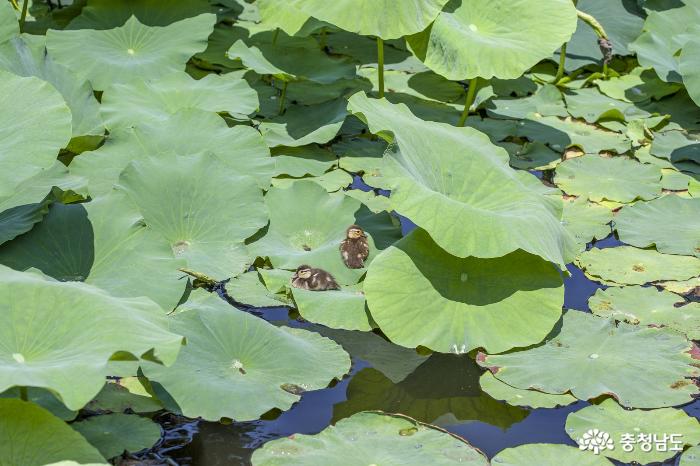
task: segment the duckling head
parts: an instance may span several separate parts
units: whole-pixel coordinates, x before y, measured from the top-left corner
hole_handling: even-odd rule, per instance
[[[312,274],[311,267],[307,265],[300,265],[296,270],[294,275],[293,278],[297,278],[306,279],[310,278]]]
[[[361,237],[366,237],[366,236],[362,228],[357,225],[352,225],[347,229],[346,233],[346,237],[349,239],[357,239]]]

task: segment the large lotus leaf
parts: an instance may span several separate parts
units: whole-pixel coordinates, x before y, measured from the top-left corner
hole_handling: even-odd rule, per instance
[[[46,38],[46,44],[49,54],[59,63],[71,68],[81,77],[88,79],[96,90],[104,90],[114,83],[125,82],[132,79],[146,80],[185,70],[186,61],[193,55],[205,49],[207,38],[212,31],[216,19],[215,15],[209,13],[185,19],[164,27],[145,26],[134,15],[121,27],[105,30],[82,29],[78,30],[48,30]]]
[[[680,460],[677,466],[696,466],[700,465],[700,445],[697,445],[688,449],[680,456]]]
[[[88,0],[86,5],[81,9],[81,14],[69,23],[67,29],[110,29],[121,26],[133,15],[142,23],[149,26],[166,26],[174,22],[209,12],[213,12],[208,0]]]
[[[161,430],[159,425],[148,419],[134,415],[120,414],[108,414],[95,416],[72,424],[71,427],[88,440],[92,445],[96,447],[105,458],[113,458],[125,452],[137,452],[143,449],[152,447],[161,437]]]
[[[0,70],[0,139],[2,143],[0,150],[0,197],[10,196],[21,182],[52,166],[56,160],[59,150],[67,145],[71,137],[71,113],[60,93],[50,84],[35,77],[22,77]]]
[[[686,445],[694,445],[700,442],[700,422],[680,409],[668,408],[658,409],[653,411],[624,409],[612,399],[607,399],[600,404],[589,406],[568,415],[566,422],[566,432],[574,441],[579,441],[588,430],[597,429],[608,433],[613,441],[616,448],[603,450],[602,454],[610,458],[626,463],[634,462],[642,464],[661,462],[675,456],[678,450],[673,451],[673,447],[682,449]],[[666,439],[667,449],[653,448],[645,452],[641,444],[634,444],[630,452],[623,448],[625,437],[631,434],[635,443],[644,443],[640,437],[642,435],[649,436],[653,439]],[[668,438],[672,434],[678,435],[672,439]]]
[[[639,247],[655,246],[658,251],[663,253],[700,256],[700,198],[685,199],[675,195],[668,195],[648,202],[640,202],[633,205],[624,207],[615,218],[615,225],[621,241]]]
[[[563,464],[581,466],[612,466],[612,463],[603,456],[596,456],[571,446],[559,444],[549,444],[539,443],[537,444],[527,444],[505,449],[501,451],[492,459],[492,463],[501,466],[559,466]]]
[[[539,142],[519,144],[510,142],[499,142],[495,144],[502,147],[508,152],[510,159],[509,163],[514,168],[525,170],[549,170],[555,168],[561,161],[561,154],[554,151],[544,144]]]
[[[167,365],[175,360],[183,338],[166,330],[163,310],[153,302],[144,298],[132,299],[116,298],[95,287],[82,283],[58,282],[33,273],[19,272],[0,266],[0,285],[2,289],[0,339],[2,350],[0,357],[0,392],[14,386],[46,387],[57,394],[69,409],[79,409],[101,390],[107,371],[107,361],[115,352],[127,352],[137,357],[155,357]]]
[[[170,367],[147,363],[142,368],[147,377],[163,386],[177,403],[185,416],[217,421],[221,418],[229,418],[239,421],[253,420],[275,407],[284,411],[299,399],[300,392],[324,388],[334,378],[339,378],[350,369],[350,359],[346,352],[333,341],[306,330],[284,327],[276,327],[261,319],[250,314],[236,311],[213,294],[206,299],[190,305],[184,311],[172,317],[171,328],[187,337],[187,342],[176,362]]]
[[[391,188],[391,205],[395,210],[426,230],[441,248],[458,257],[473,256],[485,258],[499,257],[518,249],[533,253],[563,266],[572,257],[575,245],[560,223],[561,205],[558,200],[544,196],[545,188],[530,174],[509,168],[507,152],[491,144],[486,135],[471,128],[458,128],[440,123],[426,122],[417,118],[403,105],[394,105],[385,100],[370,99],[362,94],[356,94],[350,100],[349,110],[367,122],[372,132],[390,140],[387,132],[393,133],[393,141],[399,146],[385,155],[384,177]],[[513,230],[521,233],[513,236]]]
[[[258,95],[242,77],[232,73],[224,75],[211,74],[197,81],[184,72],[172,74],[148,81],[134,81],[126,83],[115,83],[103,94],[101,111],[105,124],[110,131],[119,128],[146,123],[160,123],[169,119],[171,115],[183,109],[199,109],[211,112],[227,113],[231,115],[244,118],[258,109]]]
[[[301,316],[306,320],[333,328],[351,330],[359,330],[368,331],[373,328],[366,307],[365,297],[360,286],[354,284],[332,292],[318,292],[292,288],[294,300]]]
[[[257,272],[247,272],[229,280],[225,285],[225,289],[229,296],[233,298],[238,302],[251,306],[258,307],[276,307],[288,305],[286,297],[272,292],[268,290]],[[285,285],[290,281],[288,276]]]
[[[692,161],[700,164],[700,140],[696,137],[690,137],[683,132],[679,131],[667,131],[660,133],[656,133],[650,149],[650,153],[655,156],[665,159],[672,162]]]
[[[478,77],[487,78],[515,79],[543,59],[550,57],[556,49],[569,40],[576,28],[577,14],[573,3],[566,0],[512,0],[506,4],[489,0],[469,0],[461,3],[454,1],[437,18],[430,28],[419,34],[408,38],[408,42],[415,54],[432,70],[451,80],[462,80]]]
[[[480,385],[484,392],[496,399],[505,401],[508,405],[521,406],[526,406],[534,408],[551,408],[568,405],[579,401],[574,397],[568,393],[562,394],[551,394],[533,390],[524,390],[513,387],[499,380],[491,372],[487,371],[482,374],[479,380]]]
[[[371,265],[364,283],[364,289],[372,317],[391,341],[406,347],[426,346],[434,351],[463,353],[481,347],[497,352],[538,343],[547,335],[560,317],[563,300],[563,283],[555,267],[538,257],[519,250],[500,258],[482,259],[473,257],[459,258],[451,255],[440,248],[423,229],[417,229],[379,255]]]
[[[293,147],[302,146],[313,143],[326,143],[333,139],[340,130],[347,115],[347,101],[341,98],[311,106],[294,105],[289,107],[283,115],[263,121],[258,127],[269,147],[282,146],[289,146]]]
[[[72,137],[91,135],[102,136],[104,132],[104,127],[99,115],[99,105],[93,94],[93,90],[89,84],[80,80],[67,68],[54,62],[45,52],[43,44],[39,47],[34,47],[20,38],[16,38],[0,46],[0,69],[4,69],[20,76],[35,76],[50,83],[60,92],[71,111],[72,117]]]
[[[608,236],[611,232],[610,222],[613,220],[613,213],[606,207],[589,202],[585,199],[582,198],[570,199],[564,201],[563,217],[562,222],[581,247],[593,240],[599,240]]]
[[[573,117],[583,119],[589,123],[595,123],[601,120],[608,120],[629,121],[635,119],[650,117],[650,113],[629,102],[617,100],[601,93],[596,88],[583,88],[565,94],[566,106],[567,110]]]
[[[568,194],[583,197],[593,201],[599,201],[606,200],[626,203],[639,199],[653,199],[661,195],[661,172],[658,167],[641,163],[625,157],[614,157],[610,158],[593,155],[586,155],[567,160],[557,166],[554,183]]]
[[[30,387],[27,390],[27,400],[45,409],[58,418],[65,421],[73,421],[78,415],[78,410],[69,410],[50,390]],[[15,387],[0,394],[0,398],[21,398],[21,387]]]
[[[342,189],[344,190],[349,189],[353,181],[353,176],[343,170],[334,169],[317,177],[310,177],[300,178],[303,180],[313,181],[323,187],[327,192],[332,193],[340,191]],[[300,179],[286,177],[277,177],[272,179],[272,186],[276,188],[285,189],[291,187],[294,183]]]
[[[631,102],[642,102],[651,98],[656,99],[660,99],[676,92],[682,87],[678,84],[665,82],[660,80],[654,71],[640,67],[636,67],[627,74],[616,77],[612,77],[604,80],[600,79],[595,82],[601,92],[610,97],[619,100]]]
[[[303,12],[287,1],[273,0],[259,0],[257,3],[261,19],[261,24],[271,29],[278,28],[291,36],[299,32],[303,27],[306,22],[310,20],[310,15]]]
[[[672,281],[658,282],[654,284],[668,291],[679,294],[687,294],[693,292],[700,287],[700,276],[686,280],[680,281]],[[695,294],[697,295],[697,291]]]
[[[697,105],[700,106],[700,40],[696,38],[689,41],[684,45],[680,58],[680,71],[682,75],[684,84],[690,96]],[[700,27],[697,31],[700,32]]]
[[[177,258],[186,259],[188,267],[215,277],[227,278],[241,273],[251,261],[242,242],[266,224],[267,214],[261,192],[252,178],[240,175],[232,168],[210,153],[202,153],[197,155],[181,156],[170,154],[133,161],[122,173],[119,184],[139,209],[147,225],[166,238]]]
[[[79,434],[73,430],[61,420],[55,417],[49,412],[35,404],[13,399],[0,399],[0,464],[6,465],[29,466],[40,466],[64,460],[71,460],[82,463],[104,462],[102,455]]]
[[[261,136],[255,129],[241,125],[229,128],[223,119],[212,113],[194,109],[188,109],[179,111],[164,121],[144,123],[132,128],[122,128],[111,133],[104,144],[97,150],[83,153],[78,157],[74,158],[70,165],[71,173],[83,176],[87,179],[90,194],[94,197],[109,193],[117,182],[120,174],[132,160],[171,153],[179,155],[189,155],[203,152],[212,152],[224,163],[238,174],[252,176],[261,188],[267,188],[274,170],[273,161],[269,156],[269,152]]]
[[[328,194],[324,188],[314,182],[304,181],[294,181],[289,188],[272,188],[264,198],[270,213],[270,224],[266,235],[249,245],[250,252],[262,257],[268,257],[274,267],[293,270],[303,263],[329,271],[341,284],[355,284],[367,269],[349,269],[344,265],[339,249],[340,243],[345,237],[346,230],[351,224],[358,223],[367,230],[370,252],[366,265],[374,259],[377,249],[377,243],[382,244],[378,236],[386,237],[396,229],[392,226],[389,231],[383,231],[367,223],[372,217],[361,219],[362,207],[360,202],[342,193]],[[334,290],[322,293],[336,293]]]
[[[128,201],[122,193],[117,192],[84,204],[65,205],[56,203],[52,204],[46,217],[29,232],[0,247],[0,263],[21,271],[34,267],[60,281],[84,281],[100,288],[117,297],[149,297],[165,309],[173,309],[177,304],[184,290],[185,284],[177,279],[182,275],[176,269],[185,265],[184,261],[175,259],[171,249],[163,237],[143,224],[140,214]]]
[[[462,106],[465,93],[465,88],[458,83],[447,79],[429,70],[416,73],[397,70],[387,70],[384,74],[385,87],[393,93],[399,93],[430,101],[449,103],[457,102]],[[359,75],[371,81],[374,90],[378,92],[378,72],[376,68],[365,67],[358,70]],[[479,98],[479,91],[475,100]],[[479,104],[474,104],[475,109]]]
[[[694,302],[687,303],[682,297],[668,291],[659,291],[653,287],[629,286],[631,287],[611,287],[604,290],[600,289],[588,300],[589,307],[594,314],[607,317],[613,317],[617,320],[635,324],[651,326],[664,326],[678,331],[687,335],[689,339],[700,340],[700,303]]]
[[[576,263],[586,274],[591,279],[608,284],[619,285],[640,285],[652,282],[664,280],[680,281],[689,279],[700,275],[700,258],[662,254],[654,250],[639,249],[631,246],[601,249],[595,248],[584,252],[576,259]]]
[[[490,116],[510,118],[524,118],[536,114],[547,116],[559,116],[564,117],[569,115],[566,109],[562,95],[559,89],[555,85],[547,84],[538,89],[533,95],[526,97],[512,97],[495,99],[491,101],[487,109]]]
[[[499,355],[486,355],[481,352],[477,358],[479,364],[490,369],[498,379],[514,387],[524,389],[535,389],[546,393],[561,394],[569,392],[578,399],[587,400],[606,394],[614,396],[624,407],[654,408],[684,404],[692,400],[698,393],[698,388],[686,378],[698,376],[699,371],[693,365],[695,360],[690,353],[694,345],[680,334],[664,329],[635,326],[597,317],[578,311],[570,310],[564,314],[561,330],[543,345],[522,351]]]
[[[416,0],[398,3],[392,0],[340,0],[330,3],[323,0],[292,0],[287,2],[282,1],[309,15],[337,26],[342,29],[362,35],[371,36],[377,36],[383,39],[395,39],[424,30],[437,16],[448,0]]]
[[[128,388],[119,384],[126,382],[123,377],[118,383],[110,382],[106,383],[102,389],[95,398],[88,403],[84,409],[88,411],[100,413],[123,413],[128,410],[134,413],[151,413],[163,409],[162,403],[149,395],[138,394],[130,392]]]
[[[14,8],[12,6],[9,2],[2,2],[0,5],[0,43],[10,39],[19,35],[19,26]]]
[[[296,435],[286,438],[271,441],[253,453],[252,462],[254,466],[302,465],[307,466],[319,466],[338,463],[338,458],[345,458],[355,464],[389,464],[410,466],[437,465],[450,465],[485,466],[489,464],[482,452],[472,446],[465,440],[436,427],[421,423],[402,415],[388,415],[378,412],[363,412],[343,420],[315,435]]]
[[[331,168],[337,163],[337,159],[334,153],[317,145],[310,145],[299,147],[288,147],[282,146],[274,148],[271,152],[275,166],[274,176],[286,175],[293,177],[302,177],[306,175],[316,176],[320,176]]]

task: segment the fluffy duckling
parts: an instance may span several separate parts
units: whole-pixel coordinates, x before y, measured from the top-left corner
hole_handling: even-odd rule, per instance
[[[369,254],[369,247],[366,235],[362,228],[357,225],[351,225],[346,232],[346,238],[340,243],[340,250],[343,261],[348,268],[355,269],[364,268],[364,262],[367,258]]]
[[[292,287],[314,291],[338,290],[339,286],[333,276],[324,270],[316,268],[313,268],[307,265],[301,265],[296,270],[292,278]]]

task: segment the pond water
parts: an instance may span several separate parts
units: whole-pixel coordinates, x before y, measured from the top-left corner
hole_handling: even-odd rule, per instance
[[[331,388],[305,393],[297,404],[284,413],[268,413],[263,420],[228,424],[194,421],[165,423],[166,439],[158,454],[182,466],[249,465],[252,452],[267,441],[294,434],[315,434],[339,420],[360,411],[373,409],[403,413],[422,421],[438,425],[466,439],[490,458],[502,449],[528,443],[552,443],[576,445],[566,434],[564,425],[568,414],[589,404],[582,401],[565,407],[550,409],[529,409],[508,405],[489,396],[480,389],[478,378],[482,371],[468,355],[432,354],[403,378],[394,382],[395,374],[386,374],[349,350],[353,362],[351,372]],[[590,281],[576,266],[568,265],[569,276],[565,277],[565,308],[588,312],[587,299],[603,285]],[[315,325],[290,319],[287,308],[259,308],[255,313],[275,324],[309,328]],[[603,248],[624,244],[612,235],[587,247]],[[682,408],[691,415],[700,418],[700,402],[693,402]],[[400,218],[404,234],[416,226],[407,219]],[[357,178],[351,187],[366,190],[372,189]],[[663,465],[674,465],[678,460],[670,460]]]

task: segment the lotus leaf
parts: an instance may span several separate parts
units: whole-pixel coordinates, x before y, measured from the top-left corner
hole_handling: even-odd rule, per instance
[[[3,2],[0,5],[0,43],[4,42],[19,35],[19,26],[15,12],[12,6],[9,2]]]
[[[661,170],[655,166],[642,164],[634,160],[623,157],[616,157],[608,158],[595,155],[585,155],[567,160],[557,166],[554,182],[568,194],[583,197],[593,201],[599,201],[606,200],[627,203],[639,199],[648,200],[661,196]]]
[[[662,168],[662,178],[661,182],[663,190],[676,191],[689,191],[692,184],[697,182],[695,177],[676,170],[672,168]],[[679,197],[683,195],[683,193],[678,193]],[[688,194],[692,196],[692,192]]]
[[[529,174],[513,170],[508,165],[508,156],[504,150],[491,144],[487,136],[471,128],[457,128],[449,125],[424,121],[417,118],[403,105],[394,105],[385,100],[370,99],[360,93],[350,98],[349,110],[368,123],[370,131],[396,143],[385,156],[384,177],[391,186],[390,204],[398,213],[407,217],[426,230],[441,248],[458,257],[473,256],[485,258],[500,257],[518,249],[533,253],[562,266],[573,256],[574,242],[560,224],[561,204],[557,200],[544,196],[545,190],[538,180]]]
[[[454,7],[446,8],[437,18],[431,27],[421,33],[407,38],[408,42],[415,54],[433,71],[452,80],[472,79],[476,77],[510,79],[515,79],[543,59],[550,57],[557,48],[569,40],[576,28],[577,14],[573,4],[565,0],[513,0],[505,4],[488,0],[471,0],[467,2],[453,2]]]
[[[359,330],[368,331],[372,329],[371,319],[366,309],[365,297],[359,285],[344,287],[339,290],[331,292],[316,292],[296,288],[292,290],[294,299],[299,312],[304,319],[312,322],[319,323],[332,328],[351,330]]]
[[[94,397],[102,387],[107,373],[107,361],[115,352],[127,352],[137,357],[157,358],[165,364],[174,362],[183,338],[166,330],[162,309],[146,298],[130,299],[116,298],[95,287],[83,283],[57,282],[34,273],[19,272],[0,266],[1,307],[5,310],[1,315],[0,338],[3,348],[0,358],[0,392],[14,386],[46,387],[52,390],[69,409],[79,409]]]
[[[106,383],[102,389],[95,398],[86,405],[85,409],[89,411],[104,413],[123,413],[128,410],[134,413],[151,413],[163,409],[161,402],[149,395],[146,396],[132,393],[125,387],[117,383]],[[121,379],[119,383],[123,383],[124,379]]]
[[[635,119],[646,118],[651,114],[629,102],[621,101],[607,96],[592,88],[585,88],[569,92],[565,94],[566,106],[568,111],[573,117],[583,119],[589,123],[595,123],[601,120],[610,120],[629,121]]]
[[[329,193],[337,192],[343,189],[348,189],[353,181],[353,177],[343,170],[335,169],[316,177],[294,178],[282,177],[272,178],[272,186],[276,188],[285,189],[291,187],[297,180],[308,180],[320,185]]]
[[[509,142],[502,142],[496,144],[506,150],[510,157],[510,165],[515,168],[526,170],[547,170],[556,167],[561,161],[561,155],[548,147],[544,144],[538,142],[530,143],[526,143],[522,145]]]
[[[547,116],[557,116],[564,117],[568,115],[561,92],[555,85],[547,84],[538,89],[537,92],[530,96],[522,98],[503,98],[492,100],[490,104],[487,108],[490,115],[495,117],[510,118],[524,118],[536,114]]]
[[[693,257],[678,256],[662,254],[654,250],[648,250],[640,249],[628,246],[602,249],[595,248],[584,252],[576,259],[576,264],[583,269],[587,276],[594,280],[613,285],[639,285],[662,280],[683,281],[700,275],[700,259]]]
[[[666,131],[661,133],[656,134],[650,150],[651,154],[657,157],[663,158],[672,162],[689,161],[700,163],[700,140],[697,138],[690,138],[680,131]]]
[[[162,122],[181,109],[199,109],[211,112],[220,112],[244,118],[258,109],[258,96],[243,78],[231,73],[224,75],[211,74],[199,80],[195,80],[184,73],[174,73],[148,81],[134,81],[127,83],[115,83],[103,94],[101,112],[107,127],[112,130],[137,124]]]
[[[562,394],[553,394],[545,393],[535,390],[525,390],[512,387],[493,376],[491,372],[487,371],[482,374],[479,380],[482,390],[494,398],[500,400],[504,400],[508,405],[521,406],[526,406],[534,408],[552,408],[571,404],[579,401],[574,397],[568,393]]]
[[[485,456],[465,440],[436,427],[421,423],[403,415],[389,415],[379,412],[363,412],[343,420],[315,435],[297,435],[287,438],[270,441],[253,453],[252,462],[254,466],[299,465],[307,466],[332,464],[340,458],[352,458],[353,463],[364,464],[439,465],[461,464],[471,466],[489,464]]]
[[[666,96],[677,92],[681,86],[675,83],[668,83],[661,81],[653,70],[646,69],[642,67],[638,67],[631,70],[629,74],[622,75],[618,77],[612,77],[606,80],[597,80],[596,84],[602,93],[614,99],[631,102],[642,102],[651,98],[656,99],[660,99]]]
[[[680,456],[680,460],[677,466],[696,466],[700,465],[700,445],[689,448]]]
[[[684,199],[675,195],[668,195],[651,201],[624,207],[615,218],[615,226],[622,242],[639,247],[655,246],[658,251],[663,253],[700,256],[700,199]]]
[[[696,38],[687,42],[684,46],[680,58],[680,71],[683,77],[683,82],[690,96],[699,107],[700,105],[700,41]],[[697,29],[700,33],[700,28]]]
[[[67,29],[110,29],[121,26],[133,15],[142,23],[149,26],[166,26],[172,23],[204,13],[210,12],[212,9],[207,0],[141,0],[137,1],[129,0],[88,0],[87,5],[82,8],[80,15],[70,22]]]
[[[306,175],[320,176],[334,166],[338,160],[332,152],[316,145],[309,145],[298,147],[287,147],[281,146],[274,148],[271,152],[275,166],[275,176],[285,175],[295,177],[302,177]]]
[[[297,8],[288,2],[276,0],[261,0],[257,2],[262,24],[269,25],[270,29],[277,27],[289,35],[292,36],[299,32],[307,21],[309,21],[310,16]]]
[[[596,456],[571,446],[559,444],[548,444],[540,443],[538,444],[528,444],[502,450],[492,460],[493,463],[504,466],[558,466],[564,464],[569,464],[579,466],[612,466],[611,462],[602,456]]]
[[[362,35],[381,37],[383,39],[395,39],[424,30],[437,16],[448,0],[417,0],[398,4],[392,0],[339,0],[329,4],[323,0],[292,0],[286,3],[305,13],[318,19],[332,24],[342,29]]]
[[[51,84],[35,77],[22,77],[0,70],[0,138],[3,142],[0,151],[0,198],[10,196],[23,181],[51,167],[54,163],[59,150],[67,145],[71,137],[71,112],[61,95]]]
[[[439,102],[452,103],[457,101],[461,104],[465,94],[464,87],[454,81],[450,81],[443,77],[431,71],[424,71],[416,73],[396,70],[389,70],[384,73],[385,86],[393,93],[400,93],[413,96],[421,99]],[[368,67],[357,70],[359,75],[371,81],[374,90],[378,92],[378,72],[376,68],[370,68]]]
[[[580,439],[587,430],[596,428],[609,433],[615,444],[620,446],[624,441],[623,435],[632,433],[636,442],[640,442],[638,435],[649,435],[655,438],[662,439],[672,433],[678,435],[677,440],[682,443],[676,446],[681,448],[685,445],[694,445],[700,442],[700,424],[697,419],[690,416],[680,409],[666,408],[651,411],[623,409],[613,399],[607,399],[598,405],[592,405],[572,413],[567,417],[566,426],[567,434],[574,440]],[[671,450],[674,446],[671,439],[665,452],[660,448],[653,448],[645,452],[639,444],[630,451],[620,447],[603,451],[604,456],[626,463],[635,462],[642,464],[661,462],[674,456],[677,451]]]
[[[164,236],[170,245],[176,257],[185,259],[189,268],[217,277],[225,278],[239,274],[252,262],[242,242],[266,224],[267,216],[261,192],[251,177],[241,176],[210,152],[189,156],[164,155],[133,161],[122,173],[119,183],[140,211],[146,224],[156,232]]]
[[[611,232],[610,223],[613,219],[613,215],[609,208],[589,202],[585,199],[582,198],[570,199],[564,201],[563,219],[562,222],[581,247],[593,240],[599,240],[608,236]]]
[[[65,421],[73,421],[78,415],[78,410],[69,410],[50,390],[31,387],[27,389],[27,400],[45,409],[58,418]],[[22,398],[21,387],[14,387],[0,394],[0,398]]]
[[[500,258],[487,259],[454,257],[441,249],[423,229],[417,229],[379,255],[371,265],[364,285],[364,289],[372,317],[391,341],[406,347],[426,346],[434,351],[463,353],[482,346],[492,352],[501,352],[514,347],[527,346],[541,341],[549,332],[560,317],[563,300],[563,283],[555,267],[540,258],[522,251],[517,251]]]
[[[82,29],[78,30],[48,30],[46,38],[46,45],[49,53],[57,62],[74,70],[81,77],[88,79],[96,90],[104,90],[114,83],[126,82],[131,79],[147,80],[184,70],[186,61],[193,55],[205,49],[207,38],[212,31],[217,16],[208,13],[191,18],[187,18],[164,27],[146,26],[133,16],[121,27],[105,30]]]
[[[357,199],[373,212],[378,213],[384,211],[391,211],[389,198],[381,194],[377,194],[373,191],[364,191],[357,189],[353,189],[346,191],[346,195]]]
[[[81,463],[104,462],[102,455],[80,435],[63,422],[44,409],[32,403],[11,399],[0,399],[0,460],[1,464],[28,466],[41,466],[63,460],[73,460]]]
[[[109,463],[79,463],[72,461],[59,461],[61,462],[52,463],[44,466],[108,466],[111,464]]]
[[[260,124],[259,129],[269,147],[282,146],[302,146],[313,143],[327,143],[335,137],[343,124],[347,115],[346,107],[347,103],[344,99],[338,99],[313,106],[292,106],[281,116],[266,120]]]
[[[151,420],[134,415],[120,414],[109,414],[96,416],[72,424],[71,427],[88,440],[92,445],[96,447],[105,458],[113,458],[125,452],[137,452],[143,449],[152,447],[161,437],[161,428]]]
[[[241,303],[256,307],[272,307],[283,306],[287,304],[283,298],[268,291],[257,272],[248,272],[231,279],[225,284],[225,288],[229,296],[233,297],[237,301]]]
[[[273,408],[285,410],[300,398],[296,390],[285,390],[289,385],[305,391],[323,388],[334,378],[339,378],[350,369],[350,359],[342,348],[327,338],[305,330],[285,327],[276,327],[250,314],[236,311],[212,294],[208,299],[203,300],[171,318],[171,328],[185,336],[188,342],[175,363],[170,367],[148,363],[141,366],[147,377],[163,386],[177,403],[185,416],[215,421],[225,417],[239,421],[254,420]]]
[[[479,364],[490,369],[498,379],[516,388],[531,389],[553,394],[563,394],[569,392],[578,399],[588,400],[604,394],[612,395],[624,407],[654,408],[684,404],[692,400],[698,393],[698,388],[686,378],[696,376],[699,370],[692,366],[694,360],[690,353],[694,345],[681,335],[665,329],[634,326],[597,317],[582,312],[570,310],[564,314],[561,330],[543,345],[522,351],[499,355],[487,355],[480,353],[476,360]]]

